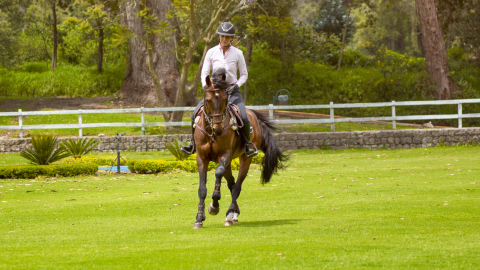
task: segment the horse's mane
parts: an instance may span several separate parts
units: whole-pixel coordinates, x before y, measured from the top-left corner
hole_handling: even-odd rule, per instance
[[[216,88],[225,89],[226,89],[230,86],[229,85],[225,80],[226,80],[226,69],[224,68],[220,68],[212,74],[212,78],[211,79],[213,83]]]

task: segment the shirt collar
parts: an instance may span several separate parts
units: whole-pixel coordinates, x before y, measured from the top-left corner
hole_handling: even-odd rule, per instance
[[[221,45],[220,42],[218,46],[219,46],[219,49],[222,53],[223,51],[223,50]],[[231,44],[229,47],[225,52],[228,52],[232,46]]]

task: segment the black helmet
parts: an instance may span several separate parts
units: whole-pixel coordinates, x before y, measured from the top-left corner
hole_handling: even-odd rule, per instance
[[[216,33],[217,34],[225,36],[235,36],[235,30],[234,25],[228,22],[224,22],[222,23],[221,23]]]

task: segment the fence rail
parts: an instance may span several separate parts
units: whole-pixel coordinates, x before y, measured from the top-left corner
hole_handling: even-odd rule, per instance
[[[458,99],[456,100],[424,101],[414,101],[367,103],[334,104],[334,103],[318,105],[276,105],[270,104],[267,106],[246,106],[250,109],[263,110],[268,110],[270,119],[275,123],[280,124],[315,123],[331,123],[331,132],[335,132],[335,123],[348,122],[387,121],[391,121],[394,130],[396,127],[396,121],[409,120],[458,119],[458,128],[462,128],[462,118],[480,118],[480,113],[462,114],[462,104],[480,103],[480,99]],[[19,117],[18,125],[0,126],[0,130],[19,130],[21,139],[23,136],[23,130],[36,129],[79,129],[79,137],[83,137],[83,128],[104,127],[141,127],[142,131],[142,135],[145,135],[145,127],[158,126],[190,126],[191,122],[163,122],[145,123],[145,113],[151,112],[193,111],[195,107],[142,108],[122,109],[75,110],[45,111],[23,111],[20,109],[16,112],[0,112],[0,117]],[[420,105],[458,105],[458,110],[457,114],[436,115],[420,115],[396,116],[396,107],[401,106],[418,106]],[[82,122],[82,114],[93,114],[96,113],[141,113],[140,123],[94,123],[86,124]],[[330,109],[330,117],[327,119],[273,120],[273,115],[275,110],[301,110],[303,109]],[[355,108],[372,108],[374,107],[391,107],[391,116],[377,117],[335,118],[334,109]],[[73,114],[78,115],[78,124],[52,124],[30,125],[23,125],[23,117],[35,115],[71,115]]]

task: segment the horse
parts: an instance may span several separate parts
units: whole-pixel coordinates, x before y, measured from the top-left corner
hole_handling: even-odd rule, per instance
[[[196,229],[203,228],[203,221],[205,221],[205,200],[207,193],[206,183],[208,166],[210,162],[219,163],[215,170],[215,186],[212,196],[212,201],[208,208],[209,215],[218,215],[220,208],[219,201],[221,197],[221,181],[224,176],[232,198],[231,204],[226,213],[225,226],[231,226],[238,221],[240,210],[237,202],[245,179],[252,161],[252,157],[246,157],[242,146],[246,140],[239,135],[243,132],[238,132],[238,128],[243,126],[240,119],[236,121],[233,105],[228,102],[228,97],[225,90],[229,85],[225,82],[226,76],[226,69],[220,69],[211,76],[206,76],[206,85],[204,89],[204,105],[203,110],[196,114],[194,138],[197,154],[196,158],[200,180],[198,192],[199,199],[198,210],[193,228]],[[261,164],[261,184],[269,183],[272,176],[277,170],[285,168],[289,155],[279,149],[277,142],[271,130],[279,130],[267,117],[259,112],[247,109],[247,114],[253,128],[250,140],[254,147],[263,151],[265,155]],[[238,157],[240,161],[240,166],[236,182],[232,172],[231,161]]]

